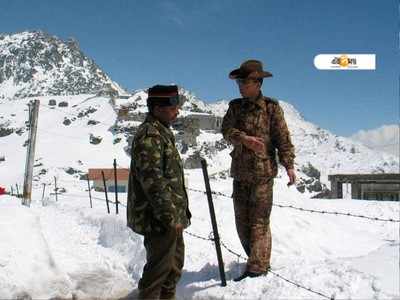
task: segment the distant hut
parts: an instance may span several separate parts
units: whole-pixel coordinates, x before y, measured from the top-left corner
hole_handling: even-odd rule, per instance
[[[108,192],[115,192],[116,189],[118,193],[126,193],[128,189],[129,169],[125,168],[121,168],[117,169],[117,187],[115,187],[114,170],[113,168],[95,168],[89,169],[88,176],[89,180],[93,181],[93,186],[96,191],[104,191],[104,187],[102,173],[103,170],[106,183],[106,187]]]

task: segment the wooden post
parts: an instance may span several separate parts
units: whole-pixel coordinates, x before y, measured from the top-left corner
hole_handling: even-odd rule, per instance
[[[54,191],[55,189],[55,193],[56,203],[58,200],[58,195],[57,191],[58,193],[57,183],[57,179],[54,175],[55,187]]]
[[[113,164],[114,168],[114,172],[115,194],[116,210],[116,214],[118,214],[118,198],[117,181],[117,175],[116,164],[117,166],[116,161],[116,159],[114,159],[114,163]]]
[[[224,266],[220,244],[220,240],[218,230],[215,214],[214,206],[213,204],[211,190],[209,182],[209,178],[207,168],[207,163],[205,159],[201,159],[201,163],[202,167],[206,190],[209,207],[210,214],[213,231],[215,245],[216,249],[219,268],[220,275],[221,279],[221,286],[226,286],[226,280],[225,275]]]
[[[46,184],[44,182],[43,184],[43,189],[42,196],[42,200],[41,198],[42,202],[43,202],[45,191]]]
[[[110,214],[110,211],[108,197],[106,184],[104,172],[103,170],[101,171],[102,175],[104,188],[106,200],[108,214]]]
[[[31,202],[32,185],[33,169],[36,140],[36,137],[38,120],[38,116],[40,101],[36,99],[32,104],[34,108],[30,109],[30,120],[29,118],[30,132],[29,143],[27,149],[27,153],[25,171],[24,181],[23,196],[22,204],[29,207]]]
[[[90,207],[93,208],[92,203],[91,191],[89,179],[89,174],[87,177],[88,188],[90,201]]]

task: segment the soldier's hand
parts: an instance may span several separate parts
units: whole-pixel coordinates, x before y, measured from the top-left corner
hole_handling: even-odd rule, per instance
[[[294,169],[287,169],[287,174],[289,178],[289,181],[287,185],[289,186],[295,184],[296,180],[296,176],[295,171]]]
[[[244,146],[257,153],[261,154],[265,153],[265,146],[264,141],[262,138],[253,136],[246,136],[243,138],[243,142]]]
[[[181,224],[176,224],[175,227],[176,231],[178,234],[182,234],[183,232],[184,226]]]

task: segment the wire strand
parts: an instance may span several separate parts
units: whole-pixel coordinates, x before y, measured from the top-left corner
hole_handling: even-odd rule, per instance
[[[374,221],[391,222],[400,223],[400,220],[391,218],[387,219],[380,218],[361,215],[352,214],[347,212],[325,211],[315,210],[311,209],[307,209],[290,205],[283,205],[275,203],[273,203],[273,206],[276,206],[282,208],[289,208],[301,211],[324,214],[339,215],[351,217],[361,218],[368,219]],[[227,198],[231,198],[231,196],[218,192],[210,192],[213,194],[218,196],[222,196]],[[188,190],[192,191],[206,194],[206,192],[201,190],[194,189],[188,188]]]

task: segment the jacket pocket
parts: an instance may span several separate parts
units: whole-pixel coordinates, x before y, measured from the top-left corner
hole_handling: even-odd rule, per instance
[[[272,167],[271,159],[268,157],[257,157],[255,158],[254,167],[254,173],[257,178],[261,178],[271,176],[273,172]]]

